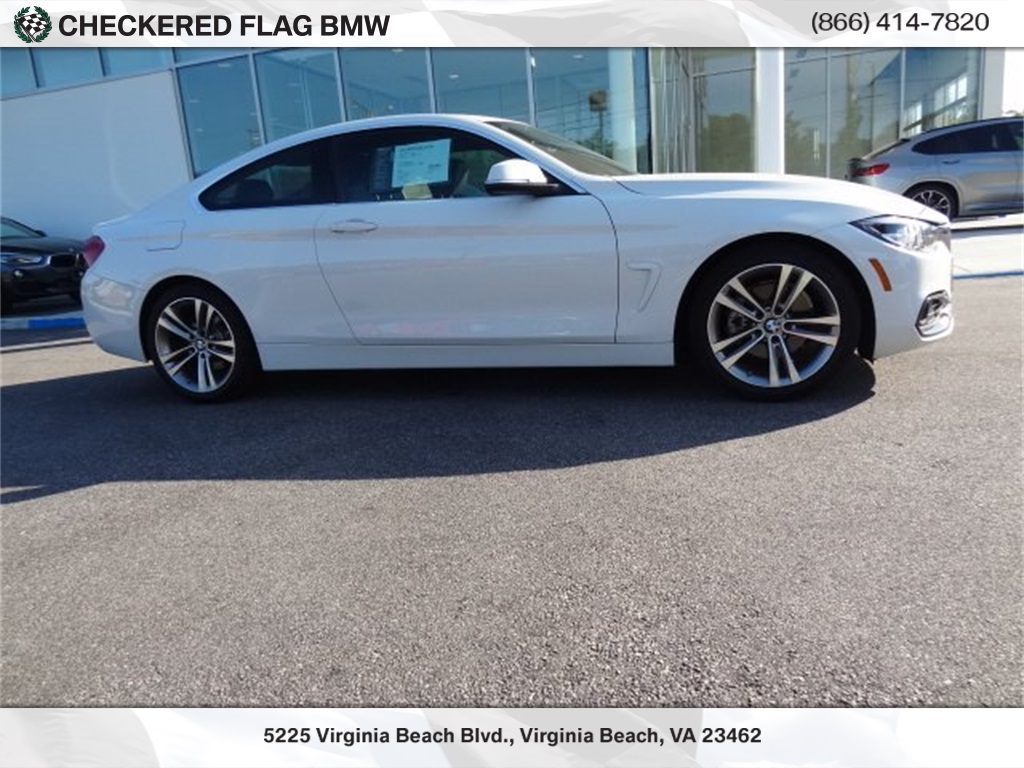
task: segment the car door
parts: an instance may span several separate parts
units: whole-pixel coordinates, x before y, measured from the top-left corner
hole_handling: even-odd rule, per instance
[[[336,151],[342,203],[323,215],[316,228],[316,252],[323,274],[357,339],[364,344],[509,344],[613,342],[617,308],[617,253],[613,227],[604,206],[592,196],[565,188],[563,194],[540,197],[527,195],[492,196],[483,188],[488,168],[513,153],[475,134],[447,128],[390,128],[339,136]]]
[[[216,273],[218,285],[241,309],[256,339],[262,344],[303,343],[332,343],[353,336],[326,285],[316,259],[315,238],[316,225],[325,212],[337,207],[331,139],[318,139],[281,150],[255,161],[211,184],[198,198],[202,211],[190,220],[188,242],[197,246],[196,271]]]
[[[980,213],[1011,208],[1020,198],[1020,174],[1021,152],[1014,144],[1009,124],[1004,122],[994,122],[969,128],[957,132],[957,151],[937,158],[942,170],[956,179],[961,191],[960,214]]]
[[[1018,119],[1008,124],[1010,140],[1010,151],[1013,156],[1016,169],[1016,184],[1013,209],[1020,210],[1024,209],[1024,120]]]

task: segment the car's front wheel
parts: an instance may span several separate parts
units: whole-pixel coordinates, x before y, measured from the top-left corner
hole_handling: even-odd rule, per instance
[[[189,399],[207,402],[224,400],[238,395],[251,386],[260,369],[257,351],[245,320],[232,302],[220,291],[201,283],[172,285],[160,294],[151,305],[146,324],[148,349],[156,371],[172,389]]]
[[[743,248],[728,255],[713,265],[697,286],[687,319],[688,350],[704,373],[745,397],[762,400],[782,400],[806,394],[833,376],[854,351],[860,330],[860,308],[850,280],[828,256],[800,243],[781,242]]]

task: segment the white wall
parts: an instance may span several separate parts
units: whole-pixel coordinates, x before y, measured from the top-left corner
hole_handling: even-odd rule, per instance
[[[1005,49],[1005,60],[1006,66],[1004,78],[1003,107],[1004,114],[1008,112],[1024,113],[1024,48]]]
[[[981,96],[981,117],[985,118],[1000,117],[1012,112],[1024,112],[1024,49],[984,49],[984,79]]]
[[[53,234],[86,237],[96,222],[123,215],[144,206],[191,179],[171,72],[159,72],[0,101],[0,208],[4,214]]]

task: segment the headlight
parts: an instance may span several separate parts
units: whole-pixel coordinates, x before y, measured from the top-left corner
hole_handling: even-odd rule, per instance
[[[852,222],[852,224],[865,232],[896,246],[911,251],[930,251],[942,243],[948,249],[950,245],[950,229],[948,224],[936,224],[922,220],[890,215],[886,215]]]
[[[45,255],[7,253],[1,253],[0,260],[4,264],[14,266],[34,265],[43,263],[47,259]]]

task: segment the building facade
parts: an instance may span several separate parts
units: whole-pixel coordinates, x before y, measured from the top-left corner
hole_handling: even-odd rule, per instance
[[[95,222],[127,213],[250,148],[316,126],[375,115],[417,112],[465,112],[517,118],[570,137],[638,171],[765,171],[842,177],[849,159],[926,129],[1022,109],[1024,58],[1019,50],[963,48],[853,49],[597,49],[593,48],[403,49],[4,48],[0,50],[0,144],[3,148],[0,199],[4,214],[55,232],[85,235]]]

